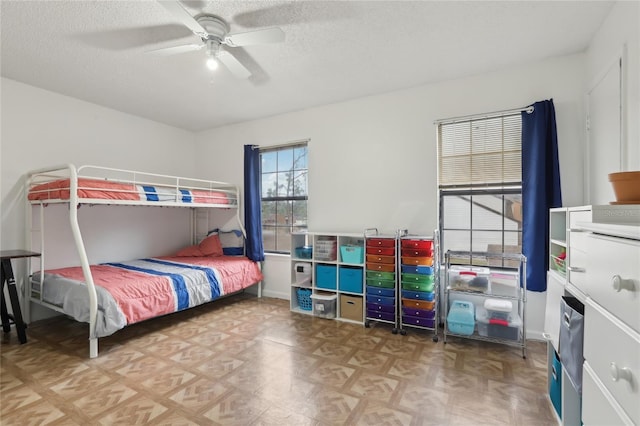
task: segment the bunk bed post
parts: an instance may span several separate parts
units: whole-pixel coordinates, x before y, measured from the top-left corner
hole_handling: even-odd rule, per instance
[[[28,192],[30,176],[27,176],[25,184],[25,249],[32,252],[33,225],[32,218],[32,208],[29,202]],[[31,274],[31,266],[29,261],[24,277],[22,291],[23,308],[24,314],[24,320],[26,324],[31,323],[30,300],[30,296],[31,282],[30,278]]]
[[[245,255],[246,253],[246,240],[247,236],[246,231],[240,216],[241,204],[240,189],[237,185],[235,186],[236,192],[237,205],[236,214],[236,220],[245,240]],[[260,298],[262,297],[262,281],[257,283],[258,291],[257,297]],[[262,262],[257,262],[259,268],[262,272]]]
[[[70,222],[71,228],[85,279],[89,296],[89,331],[90,353],[90,358],[96,358],[98,355],[98,341],[96,336],[97,308],[97,296],[92,275],[90,268],[88,259],[82,238],[78,221],[78,210],[79,206],[78,197],[78,179],[77,171],[73,165],[69,165],[70,181],[70,197],[69,201]]]

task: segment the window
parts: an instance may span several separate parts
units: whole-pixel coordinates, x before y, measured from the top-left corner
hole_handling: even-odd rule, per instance
[[[261,194],[263,242],[265,251],[274,253],[290,253],[291,233],[307,230],[308,167],[307,142],[275,148],[260,149],[261,165]]]
[[[438,125],[438,175],[440,210],[441,253],[448,251],[521,253],[522,241],[522,194],[521,171],[521,115],[517,114],[485,117],[452,122],[443,122]],[[501,265],[499,259],[491,258],[490,266],[516,267],[512,264]],[[469,260],[474,264],[487,264],[487,259],[480,257]],[[470,259],[460,259],[461,263]]]

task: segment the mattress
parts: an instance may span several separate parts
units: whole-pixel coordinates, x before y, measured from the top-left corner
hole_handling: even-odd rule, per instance
[[[200,257],[161,257],[92,265],[91,269],[98,300],[98,315],[96,327],[96,337],[108,336],[128,325],[148,319],[200,305],[248,287],[262,280],[262,275],[257,263],[242,256]],[[45,271],[42,298],[46,302],[58,307],[66,314],[81,322],[89,322],[89,297],[81,267],[71,267]],[[40,273],[34,273],[32,288],[34,292],[40,293]]]
[[[78,198],[85,199],[116,200],[162,202],[175,202],[189,204],[197,203],[202,204],[218,204],[222,205],[237,204],[236,200],[224,191],[178,188],[149,185],[142,185],[117,182],[113,181],[82,178],[78,178]],[[68,200],[70,196],[70,179],[60,179],[53,181],[36,185],[29,190],[28,199],[32,201],[43,200]]]

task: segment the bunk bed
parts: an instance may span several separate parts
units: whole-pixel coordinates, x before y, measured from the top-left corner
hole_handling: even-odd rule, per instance
[[[211,209],[232,209],[241,245],[246,234],[240,218],[239,187],[229,183],[94,166],[63,165],[28,172],[26,185],[27,215],[27,244],[29,249],[42,252],[38,264],[31,267],[29,285],[25,285],[25,299],[89,324],[89,350],[91,359],[98,356],[98,338],[107,336],[131,324],[203,304],[257,284],[260,298],[262,276],[259,263],[249,259],[236,247],[222,247],[218,230],[214,232],[209,213]],[[90,264],[78,220],[78,210],[85,205],[178,207],[190,209],[190,245],[164,256],[94,264]],[[70,228],[79,260],[79,266],[50,269],[45,268],[49,250],[55,250],[55,244],[45,243],[45,214],[50,204],[62,204],[68,207]]]

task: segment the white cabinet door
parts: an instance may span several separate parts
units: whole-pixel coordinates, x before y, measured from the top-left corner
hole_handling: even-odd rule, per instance
[[[549,338],[555,350],[558,351],[559,341],[559,336],[561,313],[561,306],[560,308],[561,299],[564,294],[564,286],[563,282],[559,280],[555,274],[548,272],[547,275],[547,295],[545,315],[544,332]]]

